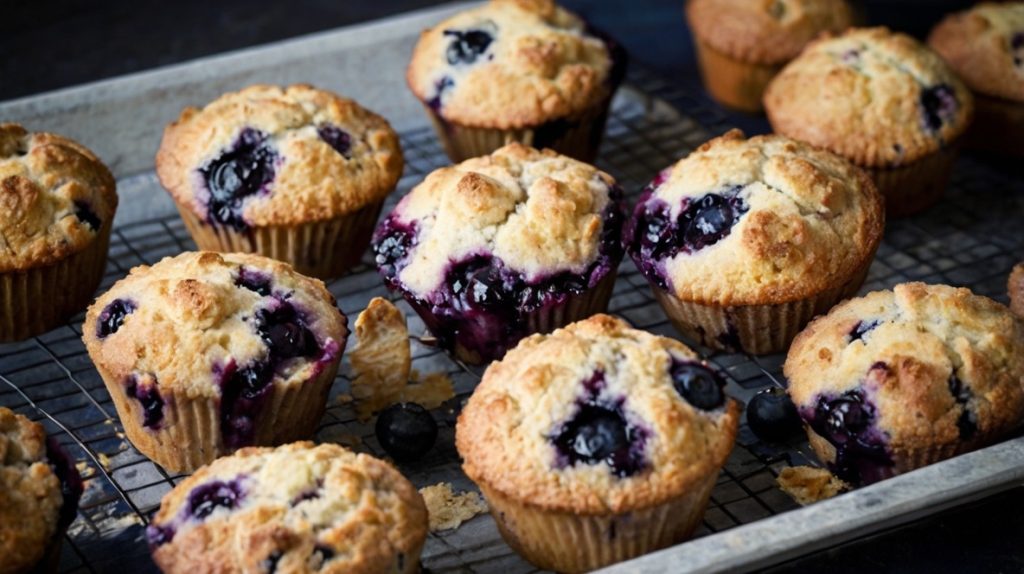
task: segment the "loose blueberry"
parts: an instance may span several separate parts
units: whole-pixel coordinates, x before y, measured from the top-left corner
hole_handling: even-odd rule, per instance
[[[102,225],[102,221],[100,219],[87,203],[80,201],[75,201],[74,204],[76,218],[87,225],[92,231],[98,231]]]
[[[262,191],[274,178],[276,155],[266,142],[266,135],[252,128],[247,128],[242,131],[234,145],[200,169],[209,192],[208,209],[212,222],[230,225],[240,230],[248,227],[241,213],[243,200]]]
[[[616,476],[624,477],[636,474],[645,468],[643,453],[644,434],[626,420],[620,407],[593,403],[583,403],[577,412],[567,423],[562,426],[552,440],[560,459],[569,467],[579,462],[590,465],[607,463]]]
[[[938,132],[944,124],[953,121],[959,106],[954,90],[951,86],[943,84],[927,88],[922,88],[920,99],[922,122],[926,131],[933,133]]]
[[[699,409],[708,411],[717,409],[723,406],[726,398],[723,389],[726,383],[717,373],[701,364],[694,362],[673,361],[670,371],[674,387],[679,394],[689,403]]]
[[[237,479],[229,482],[221,481],[214,481],[197,487],[189,494],[189,512],[192,517],[201,521],[220,508],[231,510],[235,509],[242,501],[244,497],[244,492]]]
[[[857,322],[851,330],[848,336],[849,338],[849,343],[862,340],[866,334],[878,327],[882,323],[878,320],[862,321]]]
[[[399,403],[390,406],[381,412],[376,422],[375,433],[380,444],[391,457],[399,461],[410,461],[420,458],[433,447],[437,437],[438,428],[434,419],[426,409],[415,403]]]
[[[487,49],[495,38],[489,33],[482,30],[469,30],[465,31],[453,30],[446,30],[442,33],[452,39],[448,46],[445,57],[450,65],[473,64]]]
[[[268,274],[245,267],[241,267],[235,281],[236,286],[250,290],[264,297],[270,296],[272,292],[271,278]]]
[[[801,420],[794,404],[785,391],[777,387],[770,387],[755,394],[747,405],[746,411],[748,424],[753,432],[760,438],[771,442],[782,441],[800,432],[802,428]]]
[[[129,379],[126,389],[126,395],[134,398],[139,401],[143,409],[143,425],[147,428],[153,429],[158,428],[163,418],[163,413],[164,401],[155,384],[148,387],[141,387],[138,383],[138,379],[133,375]]]
[[[351,142],[351,138],[350,134],[331,124],[322,124],[317,129],[319,137],[334,149],[341,155],[347,159],[350,158]]]
[[[123,324],[127,316],[136,310],[136,304],[132,301],[124,299],[115,299],[102,310],[97,319],[96,336],[101,339],[105,338],[117,332]]]

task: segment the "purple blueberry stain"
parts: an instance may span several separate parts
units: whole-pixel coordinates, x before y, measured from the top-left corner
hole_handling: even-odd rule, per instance
[[[969,407],[969,402],[972,397],[971,391],[954,372],[948,380],[948,388],[956,404],[961,406],[962,411],[956,423],[958,428],[960,438],[963,440],[971,440],[977,433],[978,428],[976,418],[973,412]]]
[[[350,156],[352,142],[350,134],[332,124],[322,124],[317,127],[317,132],[320,138],[346,159],[352,157]]]
[[[443,31],[443,35],[450,39],[446,52],[446,60],[451,66],[468,65],[475,63],[479,57],[485,53],[495,38],[492,33],[495,27],[492,21],[487,27],[491,31],[480,29],[458,30],[449,29]]]
[[[239,369],[232,360],[221,372],[221,386],[220,413],[222,439],[226,448],[235,449],[253,444],[256,420],[273,391],[273,383],[274,370],[268,361],[256,361]]]
[[[151,549],[154,549],[171,542],[176,534],[177,530],[174,526],[168,525],[162,525],[150,524],[146,529],[146,535],[147,541]]]
[[[99,230],[102,224],[101,220],[96,213],[92,210],[90,205],[83,201],[74,201],[74,213],[77,219],[87,226],[94,232]]]
[[[920,96],[921,122],[926,132],[934,134],[941,130],[943,125],[953,121],[959,106],[955,92],[952,87],[946,84],[941,84],[927,88],[922,88]]]
[[[428,107],[435,112],[439,112],[443,104],[442,101],[446,92],[455,86],[454,81],[450,76],[444,76],[435,83],[435,95],[428,100],[427,103]]]
[[[670,374],[675,390],[689,404],[701,410],[710,411],[719,409],[726,403],[726,397],[724,391],[725,381],[718,373],[699,362],[693,361],[682,361],[674,359],[670,367]]]
[[[836,452],[835,461],[829,465],[839,478],[854,484],[867,484],[889,476],[892,472],[893,462],[888,448],[885,434],[876,428],[877,411],[875,405],[867,398],[864,388],[857,388],[838,395],[821,395],[812,407],[802,409],[801,416],[816,433],[832,444]]]
[[[286,300],[278,300],[279,304],[272,308],[259,309],[256,314],[257,331],[269,348],[272,359],[276,361],[299,357],[312,357],[317,355],[322,351],[315,336],[307,326],[306,322],[292,303]]]
[[[63,501],[59,511],[59,523],[62,527],[66,527],[74,521],[77,514],[80,499],[84,491],[84,484],[81,476],[74,462],[67,452],[53,436],[47,436],[46,441],[46,457],[52,470],[60,483]]]
[[[104,308],[97,318],[96,334],[98,338],[103,339],[117,332],[123,324],[127,316],[133,313],[137,308],[136,302],[126,299],[115,299]]]
[[[876,328],[881,324],[881,320],[862,320],[857,322],[848,334],[848,343],[852,343],[858,341],[863,341],[865,336]]]
[[[273,180],[278,156],[267,141],[267,134],[252,128],[245,128],[241,132],[235,142],[199,170],[204,180],[209,196],[207,202],[210,223],[227,225],[239,230],[248,229],[248,224],[242,216],[243,204],[247,198],[266,191],[269,183]]]
[[[140,403],[143,411],[143,426],[150,429],[158,429],[163,420],[165,403],[154,380],[148,385],[142,385],[136,375],[131,375],[126,382],[125,391],[127,396],[136,400]]]
[[[391,288],[398,288],[398,274],[406,265],[411,252],[417,246],[418,232],[416,223],[403,223],[393,214],[382,222],[375,232],[375,236],[373,240],[373,249],[378,270]]]
[[[239,272],[235,278],[235,285],[240,288],[244,288],[257,294],[263,297],[271,296],[272,290],[272,280],[269,274],[243,266],[239,268]]]
[[[245,492],[238,478],[230,481],[214,481],[199,486],[193,489],[188,498],[188,514],[196,520],[202,521],[219,509],[233,510],[241,504],[245,496]]]

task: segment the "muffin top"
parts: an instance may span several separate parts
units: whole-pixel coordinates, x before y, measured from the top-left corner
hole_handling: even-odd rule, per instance
[[[306,85],[279,86],[255,85],[236,92],[225,94],[202,109],[186,108],[177,121],[167,125],[156,160],[159,180],[175,199],[211,224],[243,229],[251,226],[290,225],[323,220],[349,214],[383,199],[395,187],[404,166],[398,136],[383,118],[338,95]]]
[[[0,272],[16,271],[51,265],[85,249],[98,237],[102,227],[113,220],[118,201],[114,179],[107,167],[88,149],[74,141],[52,133],[30,133],[18,124],[4,123],[0,125]]]
[[[790,393],[804,420],[819,434],[839,447],[838,465],[856,482],[856,477],[872,472],[865,464],[890,465],[893,457],[908,449],[961,443],[968,445],[1016,427],[1024,415],[1024,324],[1002,305],[962,288],[911,282],[844,302],[813,322],[794,340],[784,366]]]
[[[469,478],[505,495],[549,509],[584,514],[614,513],[656,505],[716,476],[733,447],[739,413],[738,405],[723,394],[724,380],[680,342],[631,328],[624,322],[606,315],[597,315],[549,334],[530,336],[488,369],[460,415],[456,430],[456,444]]]
[[[695,35],[714,50],[743,61],[761,64],[782,64],[797,56],[808,43],[823,32],[840,32],[851,26],[853,19],[851,9],[845,0],[776,0],[753,2],[749,0],[692,0],[686,5],[687,18]]]
[[[339,359],[347,339],[346,319],[321,281],[297,274],[288,264],[255,255],[187,252],[152,265],[134,268],[88,309],[82,335],[91,357],[110,379],[123,381],[145,409],[144,426],[158,429],[164,422],[164,393],[186,393],[190,396],[220,397],[224,443],[236,447],[248,444],[241,425],[235,425],[233,417],[249,417],[245,408],[266,399],[274,386],[302,385]]]
[[[882,200],[870,178],[863,171],[831,153],[781,136],[758,136],[746,140],[738,129],[708,142],[660,174],[647,188],[624,231],[626,248],[649,280],[685,300],[726,306],[774,304],[803,299],[846,282],[871,259],[882,235],[884,215]]]
[[[43,426],[0,406],[0,556],[4,556],[0,568],[0,573],[28,572],[41,560],[50,541],[57,531],[63,499],[60,481],[47,460],[46,435]]]
[[[850,29],[840,36],[814,41],[772,81],[765,94],[765,107],[773,129],[777,132],[830,150],[850,159],[856,164],[871,167],[892,167],[911,162],[940,149],[958,137],[969,125],[973,112],[973,98],[965,86],[936,54],[909,36],[882,28]]]
[[[420,494],[393,466],[366,454],[357,454],[335,444],[314,445],[307,441],[274,448],[245,448],[205,466],[179,484],[165,497],[147,532],[154,559],[165,573],[211,572],[311,572],[365,574],[407,571],[406,562],[417,558],[427,531],[427,512]]]
[[[942,56],[953,70],[962,78],[969,88],[981,94],[1017,101],[1024,101],[1024,2],[981,3],[966,11],[950,14],[932,30],[928,40],[929,45]]]
[[[466,126],[502,129],[522,128],[577,115],[611,95],[621,78],[624,55],[614,46],[591,33],[580,18],[556,5],[552,0],[492,0],[482,6],[462,12],[423,32],[415,48],[407,73],[408,84],[417,97],[444,118]]]

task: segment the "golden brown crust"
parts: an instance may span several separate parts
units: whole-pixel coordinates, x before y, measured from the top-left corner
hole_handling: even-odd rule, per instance
[[[188,207],[205,220],[208,193],[198,170],[235,143],[244,128],[253,128],[267,135],[278,155],[274,177],[268,186],[269,194],[247,197],[243,209],[244,220],[252,226],[292,225],[325,220],[355,212],[382,199],[394,189],[404,166],[398,137],[386,120],[353,101],[308,85],[298,84],[286,87],[257,85],[223,95],[201,109],[186,108],[178,119],[167,126],[156,159],[157,173],[162,184],[180,205]],[[326,124],[334,125],[349,134],[351,143],[350,157],[345,157],[320,138],[316,128]]]
[[[14,574],[28,572],[41,560],[58,527],[59,516],[63,501],[60,482],[46,459],[46,434],[43,426],[0,406],[0,558],[0,574]]]
[[[852,10],[845,0],[692,0],[686,4],[687,19],[696,37],[718,52],[745,62],[763,64],[782,64],[794,58],[810,41],[823,32],[841,32],[853,24]]]
[[[953,70],[962,78],[969,88],[979,93],[1024,103],[1024,2],[980,3],[968,10],[949,15],[933,29],[928,39],[928,44],[941,55]]]
[[[794,340],[784,367],[791,395],[798,408],[811,408],[819,395],[836,395],[863,386],[876,407],[878,428],[888,435],[889,447],[896,457],[916,451],[963,450],[1006,434],[1021,423],[1024,412],[1024,324],[998,303],[964,289],[918,283],[899,284],[891,291],[878,291],[841,304],[813,322]],[[977,427],[978,441],[961,440],[957,423],[964,411],[964,403]],[[956,400],[950,391],[952,376],[959,380],[970,396],[966,403]],[[880,323],[855,342],[850,335],[861,321]]]
[[[266,571],[266,561],[276,559],[277,572],[301,573],[374,574],[385,572],[409,573],[418,571],[418,557],[427,533],[427,512],[422,498],[409,481],[388,463],[364,454],[357,454],[337,445],[300,442],[276,448],[246,448],[203,467],[165,496],[152,525],[174,528],[173,540],[154,548],[153,559],[167,574],[201,572],[241,573]],[[215,481],[236,482],[241,493],[234,509],[216,508],[203,520],[189,516],[189,498],[194,489]],[[321,547],[334,554],[327,560]]]
[[[671,293],[686,301],[723,306],[777,304],[805,299],[847,283],[872,259],[885,227],[883,200],[865,172],[831,153],[781,136],[759,136],[748,139],[737,129],[708,142],[669,169],[666,180],[655,191],[653,197],[665,201],[677,215],[685,199],[737,188],[748,209],[729,234],[718,242],[695,253],[682,253],[664,262]]]
[[[811,44],[772,81],[765,94],[765,108],[773,128],[778,133],[828,149],[851,160],[855,164],[868,167],[893,167],[912,162],[953,142],[967,129],[973,114],[973,99],[969,91],[937,55],[911,37],[882,28],[852,29],[837,37],[820,39]],[[922,102],[923,91],[946,85],[956,102],[936,126],[928,123]],[[946,105],[937,100],[932,106]]]
[[[1019,317],[1024,318],[1024,264],[1018,264],[1013,269],[1008,280],[1008,293],[1010,301],[1010,309]]]
[[[512,129],[536,126],[552,120],[579,115],[611,94],[610,76],[612,63],[607,47],[601,39],[588,35],[582,20],[549,0],[493,0],[485,5],[462,12],[423,32],[415,48],[406,76],[410,89],[424,103],[439,97],[440,113],[445,119],[461,125],[484,128]],[[450,65],[446,55],[452,39],[445,31],[485,29],[493,35],[493,41],[475,63]],[[453,84],[439,96],[439,84],[447,77]]]
[[[87,148],[69,139],[51,133],[30,133],[17,123],[0,124],[0,272],[23,270],[50,265],[84,249],[98,238],[101,226],[113,219],[118,202],[114,179],[107,167]],[[94,229],[88,220],[76,218],[77,205],[87,208],[101,223]]]
[[[625,512],[655,506],[679,496],[718,471],[732,450],[739,416],[739,405],[729,399],[724,407],[711,411],[697,410],[675,391],[669,372],[672,360],[698,361],[696,354],[677,341],[630,328],[625,322],[606,315],[597,315],[546,335],[534,335],[522,341],[499,362],[492,363],[461,414],[456,429],[456,446],[464,460],[463,469],[472,480],[523,504],[548,510],[590,515]],[[649,431],[644,448],[649,466],[635,476],[617,478],[605,463],[555,468],[556,453],[549,438],[571,416],[584,390],[583,383],[593,378],[596,372],[604,372],[603,396],[624,398],[624,409]]]

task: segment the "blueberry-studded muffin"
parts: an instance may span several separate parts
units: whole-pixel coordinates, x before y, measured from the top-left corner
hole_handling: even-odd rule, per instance
[[[687,336],[713,348],[760,354],[783,351],[808,321],[860,288],[883,233],[884,203],[868,175],[835,154],[780,136],[760,136],[747,139],[737,129],[711,141],[659,174],[640,198],[624,231],[624,244],[674,325]]]
[[[612,98],[625,73],[626,54],[614,41],[589,28],[580,18],[548,0],[492,0],[486,4],[462,12],[421,33],[407,71],[407,81],[414,95],[423,103],[450,158],[454,161],[485,155],[514,140],[538,148],[549,148],[588,162],[596,157]]]
[[[1024,422],[1024,324],[1002,305],[962,288],[909,282],[845,302],[810,324],[795,340],[784,365],[790,395],[799,410],[815,453],[841,478],[852,483],[872,483],[997,441]]]
[[[302,276],[286,264],[257,255],[188,252],[150,266],[136,267],[89,308],[83,330],[83,340],[114,402],[128,437],[138,450],[166,468],[175,471],[192,470],[238,448],[253,445],[274,445],[310,437],[320,420],[347,338],[346,320],[321,281]]]
[[[770,83],[765,95],[765,109],[775,132],[831,150],[868,171],[885,197],[888,214],[905,215],[921,211],[938,200],[945,189],[961,136],[970,124],[974,107],[971,93],[938,55],[907,35],[880,28],[853,29],[840,36],[814,41]]]
[[[588,571],[685,540],[699,523],[720,469],[733,448],[739,414],[738,404],[725,396],[723,378],[680,342],[631,328],[625,322],[606,315],[597,315],[549,334],[530,336],[488,369],[457,420],[456,443],[466,474],[481,488],[502,534],[511,547],[540,568],[564,572]]]
[[[389,288],[400,291],[444,347],[466,362],[479,363],[497,359],[527,334],[548,331],[606,309],[621,257],[620,234],[624,217],[621,193],[613,178],[591,166],[548,150],[542,152],[514,143],[491,154],[434,171],[396,206],[379,226],[374,238],[377,266]]]
[[[763,93],[771,79],[815,37],[826,32],[841,32],[853,24],[852,10],[845,0],[775,0],[756,2],[748,0],[692,0],[686,4],[687,19],[692,32],[704,85],[715,100],[732,108],[753,112],[761,111]]]
[[[203,467],[167,494],[146,533],[155,562],[165,574],[190,574],[196,572],[240,573],[411,574],[419,572],[419,556],[427,534],[427,511],[420,493],[394,467],[372,456],[354,453],[338,445],[301,442],[275,448],[248,447]]]
[[[962,79],[975,95],[975,120],[965,139],[967,146],[1003,154],[1024,155],[1024,2],[988,3],[979,3],[969,10],[949,15],[932,30],[928,43]]]
[[[33,133],[16,124],[0,122],[0,343],[24,339],[52,329],[89,304],[104,274],[111,227],[118,201],[114,179],[107,167],[89,150],[72,140],[50,133]]]
[[[386,121],[353,101],[307,85],[278,86],[258,85],[223,95],[202,109],[188,108],[166,128],[156,160],[158,178],[173,197],[190,232],[200,249],[227,252],[253,252],[292,264],[298,272],[322,278],[337,277],[358,262],[365,251],[385,197],[394,190],[403,170],[403,159],[397,135]]]
[[[55,441],[48,440],[43,426],[0,406],[0,558],[0,574],[14,574],[56,572],[59,559],[59,548],[65,531],[76,515],[82,484],[77,472]]]

